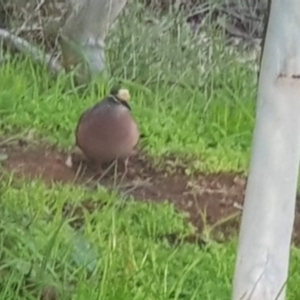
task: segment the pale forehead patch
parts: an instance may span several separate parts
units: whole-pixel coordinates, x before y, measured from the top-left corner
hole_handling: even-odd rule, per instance
[[[118,92],[117,96],[120,100],[125,101],[129,101],[130,99],[130,94],[128,90],[126,89],[120,89]]]

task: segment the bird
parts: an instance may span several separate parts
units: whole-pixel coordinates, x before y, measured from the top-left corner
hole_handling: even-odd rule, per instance
[[[123,161],[125,166],[125,173],[127,172],[127,168],[129,157],[135,153],[141,134],[137,123],[133,116],[129,103],[131,96],[126,88],[115,87],[110,90],[110,95],[100,101],[90,108],[83,112],[79,119],[76,130],[76,145],[83,153],[87,159],[95,163],[101,169],[101,165],[118,160]]]

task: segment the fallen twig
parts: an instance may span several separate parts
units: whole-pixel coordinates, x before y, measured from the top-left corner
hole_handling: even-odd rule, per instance
[[[32,59],[38,62],[46,64],[49,67],[50,71],[56,74],[64,71],[63,67],[57,61],[53,59],[53,56],[45,53],[37,47],[31,44],[27,41],[26,40],[15,35],[6,30],[0,28],[0,42],[4,42],[7,44],[9,44],[19,51],[19,52],[24,53],[30,55]]]

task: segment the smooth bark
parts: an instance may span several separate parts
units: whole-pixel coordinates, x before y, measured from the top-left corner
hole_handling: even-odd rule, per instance
[[[123,9],[126,3],[126,0],[72,0],[71,5],[72,11],[65,24],[62,29],[60,41],[62,50],[64,67],[68,71],[72,70],[76,68],[76,76],[78,84],[85,84],[91,81],[93,77],[101,73],[105,67],[105,54],[104,50],[105,46],[105,39],[109,30]]]
[[[295,215],[295,207],[300,151],[300,12],[300,0],[272,0],[265,44],[263,53],[259,83],[257,112],[250,171],[248,181],[240,235],[239,246],[234,281],[233,299],[264,300],[285,300],[285,284],[287,280],[290,254],[290,246]]]

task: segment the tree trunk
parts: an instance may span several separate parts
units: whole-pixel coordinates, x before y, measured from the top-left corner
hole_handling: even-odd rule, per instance
[[[105,40],[106,36],[111,26],[123,9],[126,3],[126,0],[72,0],[71,4],[72,8],[72,13],[71,13],[62,29],[60,41],[62,51],[64,67],[68,71],[76,68],[76,78],[78,84],[87,84],[96,75],[100,74],[103,70],[105,66],[105,52],[104,54]]]
[[[300,152],[300,0],[271,0],[270,14],[262,60],[258,94],[258,103],[251,164],[244,207],[234,281],[233,300],[264,300],[285,299],[285,285],[288,274],[290,248],[295,212],[295,205]]]

